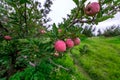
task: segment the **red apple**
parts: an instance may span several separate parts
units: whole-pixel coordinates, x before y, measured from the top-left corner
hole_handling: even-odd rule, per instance
[[[75,45],[79,45],[80,43],[80,39],[78,38],[74,38],[73,40]]]
[[[11,36],[6,35],[5,37],[4,35],[4,39],[7,40],[11,40],[12,39]]]
[[[67,51],[66,50],[66,45],[64,41],[63,40],[60,40],[56,41],[54,46],[56,51],[61,52]]]
[[[65,42],[68,48],[72,48],[74,45],[74,41],[73,43],[72,39],[67,39],[66,42]]]
[[[90,16],[94,16],[95,15],[100,11],[100,7],[99,3],[95,2],[91,2],[93,3],[88,4],[84,10],[86,15]]]

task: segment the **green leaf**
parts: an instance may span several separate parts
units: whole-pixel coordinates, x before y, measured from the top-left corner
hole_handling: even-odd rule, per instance
[[[82,0],[82,4],[84,4],[86,1],[87,0]]]
[[[109,16],[104,16],[100,18],[99,18],[95,21],[99,22],[104,21],[110,18],[113,18],[115,16],[111,15],[107,15]]]
[[[78,6],[79,4],[79,0],[73,0],[76,5]]]
[[[11,0],[5,0],[5,2],[15,8],[16,6],[15,2]]]
[[[20,0],[20,4],[29,3],[31,3],[27,0]]]
[[[113,0],[109,1],[111,0],[106,0],[102,3],[105,4],[113,2],[111,1]]]
[[[117,1],[113,1],[115,5],[120,4],[120,0],[115,0]]]
[[[101,11],[97,14],[97,18],[103,17],[102,16],[102,11]]]
[[[56,38],[58,34],[58,30],[56,24],[54,22],[53,27],[53,33]]]
[[[7,10],[1,7],[0,8],[1,11],[4,11]]]

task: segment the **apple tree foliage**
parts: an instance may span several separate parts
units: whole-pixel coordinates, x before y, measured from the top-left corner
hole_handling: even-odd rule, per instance
[[[119,10],[120,12],[120,1],[118,0],[99,0],[98,2],[100,5],[100,11],[96,14],[93,16],[88,16],[86,15],[84,10],[86,6],[85,3],[88,0],[74,0],[72,1],[76,4],[75,8],[71,10],[71,14],[66,15],[69,17],[63,19],[63,22],[59,23],[59,25],[54,24],[50,27],[53,28],[49,30],[49,25],[46,23],[50,21],[50,20],[47,16],[51,10],[50,8],[53,2],[54,1],[48,0],[46,0],[43,6],[40,4],[42,3],[35,0],[0,0],[0,52],[0,77],[1,79],[5,79],[16,80],[14,79],[21,80],[31,80],[29,79],[36,80],[64,80],[79,79],[80,75],[74,73],[77,71],[73,65],[73,63],[68,61],[72,61],[69,57],[69,56],[64,54],[64,53],[69,52],[69,48],[66,52],[60,53],[59,54],[60,56],[56,58],[54,55],[56,52],[54,48],[54,42],[57,40],[65,40],[68,38],[74,38],[79,37],[80,39],[84,39],[84,35],[82,34],[81,34],[83,29],[82,26],[87,25],[93,26],[91,25],[96,24],[97,24],[102,21],[106,20],[110,18],[113,18],[115,13],[116,14]],[[12,39],[10,40],[6,40],[5,41],[4,36],[8,35],[12,37]],[[44,30],[45,32],[44,34],[40,34],[40,30]]]
[[[36,33],[37,35],[38,30],[42,28],[46,28],[44,27],[43,26],[49,21],[51,20],[47,17],[47,16],[51,10],[50,7],[52,5],[52,1],[48,0],[44,3],[44,5],[40,4],[42,3],[34,0],[1,0],[0,3],[1,5],[0,10],[1,8],[0,13],[0,21],[2,26],[3,24],[3,27],[7,29],[7,32],[3,31],[2,33],[1,31],[1,35],[10,35],[15,37],[16,38],[23,38],[28,37],[32,36],[31,37],[35,36]],[[2,34],[3,33],[5,34]]]

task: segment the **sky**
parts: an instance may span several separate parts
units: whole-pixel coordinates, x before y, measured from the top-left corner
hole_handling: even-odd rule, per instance
[[[52,21],[53,24],[55,22],[57,24],[60,22],[62,22],[62,18],[66,18],[67,16],[66,15],[70,13],[71,9],[72,9],[76,6],[72,0],[54,0],[53,5],[51,7],[52,11],[50,12],[49,17],[51,17]]]
[[[48,16],[49,17],[53,20],[50,22],[50,24],[55,23],[57,24],[63,21],[64,20],[61,18],[66,18],[68,13],[69,15],[71,10],[72,9],[77,6],[75,4],[72,0],[54,0],[53,3],[53,5],[51,7],[52,10]],[[101,22],[97,25],[96,26],[97,30],[98,29],[104,30],[106,27],[110,27],[112,25],[120,25],[120,12],[118,12],[113,19],[109,19],[103,22]],[[86,5],[89,1],[94,2],[98,0],[87,0]],[[43,1],[45,0],[41,0],[39,1]]]

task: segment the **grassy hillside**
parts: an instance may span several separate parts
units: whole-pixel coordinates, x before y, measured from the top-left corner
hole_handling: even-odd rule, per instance
[[[35,67],[37,68],[32,67],[28,67],[28,68],[21,72],[16,73],[15,75],[10,78],[10,80],[20,80],[24,78],[26,80],[120,80],[120,37],[107,38],[101,37],[92,37],[94,38],[89,38],[82,41],[80,45],[75,47],[69,51],[65,53],[66,54],[62,57],[56,58],[52,58],[54,62],[55,65],[54,65],[49,64],[46,62],[41,63],[40,66]],[[59,67],[55,66],[56,65],[60,66]],[[52,72],[49,70],[52,69]],[[55,68],[51,68],[54,66]]]
[[[88,80],[90,79],[91,80],[120,80],[120,37],[107,38],[99,37],[101,38],[97,37],[98,38],[94,37],[96,38],[90,38],[85,40],[81,42],[81,45],[76,47],[77,48],[72,49],[72,55],[74,60],[77,65],[84,76],[88,77]],[[80,52],[81,50],[81,54]]]

